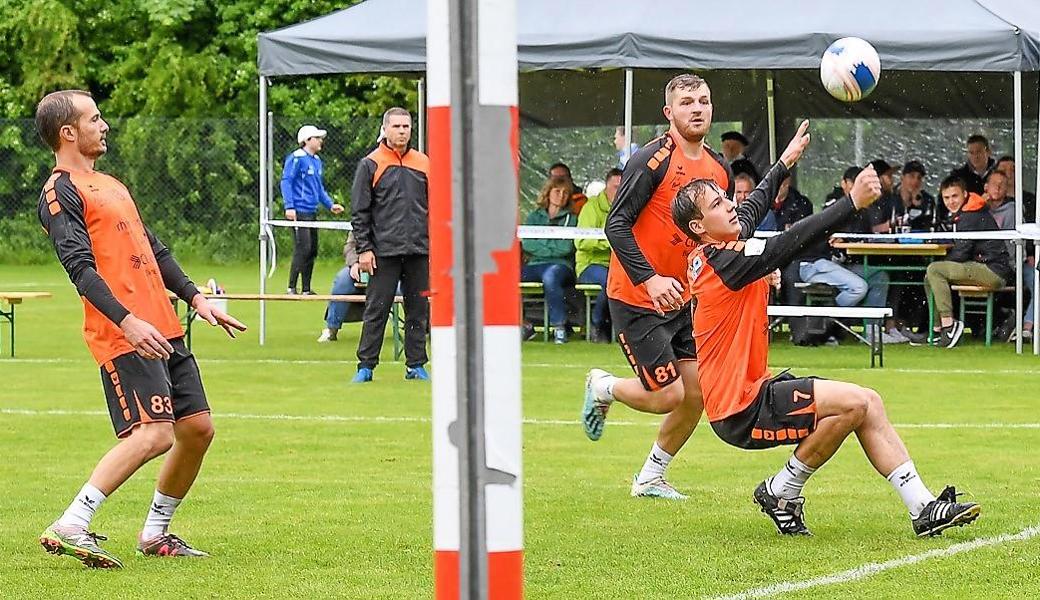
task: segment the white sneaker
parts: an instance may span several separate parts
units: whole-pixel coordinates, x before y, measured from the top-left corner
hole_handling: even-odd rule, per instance
[[[644,497],[659,498],[683,501],[688,499],[688,496],[679,492],[662,477],[657,477],[644,483],[639,483],[638,474],[633,477],[631,492],[631,497]]]
[[[588,438],[593,441],[597,441],[602,435],[608,411],[612,402],[606,391],[607,384],[613,376],[609,372],[593,368],[587,374],[584,391],[582,414],[583,427]]]
[[[317,343],[324,343],[328,342],[337,341],[337,337],[329,328],[325,328],[317,339]]]

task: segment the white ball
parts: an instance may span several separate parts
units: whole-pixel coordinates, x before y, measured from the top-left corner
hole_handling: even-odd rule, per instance
[[[828,93],[837,99],[846,102],[855,102],[867,97],[876,86],[881,74],[880,58],[872,45],[863,39],[855,37],[846,37],[833,42],[824,53],[821,60],[820,71],[821,80]]]

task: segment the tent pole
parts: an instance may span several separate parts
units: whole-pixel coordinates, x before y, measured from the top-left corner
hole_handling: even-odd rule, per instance
[[[625,94],[624,117],[624,147],[622,152],[623,162],[627,163],[631,154],[631,145],[633,141],[632,131],[633,123],[634,78],[634,71],[630,68],[625,68]]]
[[[1038,323],[1040,323],[1040,303],[1034,297],[1032,301],[1034,308],[1032,317],[1033,329],[1033,351],[1034,355],[1040,356],[1040,335],[1038,335]],[[1035,268],[1040,262],[1040,240],[1035,240],[1034,245],[1034,295],[1040,287],[1040,270]],[[1036,192],[1040,193],[1040,106],[1038,104],[1037,153]],[[1035,208],[1034,223],[1040,228],[1040,203]],[[1016,200],[1021,204],[1024,199],[1024,190],[1018,188]],[[1040,92],[1039,86],[1034,92]]]
[[[1020,230],[1023,224],[1022,179],[1022,152],[1023,148],[1022,137],[1022,104],[1021,71],[1015,71],[1013,75],[1014,93],[1014,148],[1016,165],[1014,177],[1016,189],[1019,197],[1015,203],[1015,230]],[[1021,354],[1023,350],[1022,332],[1023,322],[1023,281],[1022,272],[1024,259],[1023,255],[1024,247],[1022,240],[1016,240],[1015,247],[1015,261],[1016,319],[1016,353]]]
[[[426,142],[426,85],[424,77],[420,77],[417,82],[417,115],[418,137],[418,147],[421,152],[427,153]]]
[[[776,125],[774,91],[774,80],[772,71],[767,71],[766,76],[766,97],[767,101],[768,133],[769,149],[770,165],[774,164],[777,160],[776,147]]]
[[[268,166],[269,157],[267,155],[268,148],[267,111],[267,91],[268,79],[264,76],[259,76],[259,83],[259,208],[259,292],[262,296],[265,292],[265,280],[267,265],[268,239],[267,240]],[[265,303],[262,299],[259,304],[260,315],[258,336],[259,344],[263,346],[265,339]]]

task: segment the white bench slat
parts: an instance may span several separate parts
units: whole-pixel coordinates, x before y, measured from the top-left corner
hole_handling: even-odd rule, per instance
[[[878,319],[893,316],[893,309],[886,307],[851,307],[817,306],[768,305],[767,314],[774,317],[822,317],[845,318]]]

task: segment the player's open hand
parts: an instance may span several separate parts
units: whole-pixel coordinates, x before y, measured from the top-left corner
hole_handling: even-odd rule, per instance
[[[330,209],[333,215],[338,215],[344,212],[344,207],[340,204],[336,203],[332,205],[331,209]]]
[[[857,209],[863,209],[874,203],[881,195],[881,184],[877,173],[872,165],[868,165],[856,178],[850,191],[850,196]]]
[[[682,286],[676,279],[655,274],[644,283],[656,311],[662,315],[666,312],[680,309],[682,306]]]
[[[192,301],[192,305],[198,316],[205,320],[213,326],[219,326],[223,328],[231,338],[236,338],[235,331],[246,331],[247,327],[236,319],[219,309],[211,305],[203,294],[197,294]]]
[[[125,338],[139,355],[147,359],[154,360],[162,359],[167,360],[174,351],[172,346],[153,325],[129,313],[119,324]]]
[[[808,132],[809,120],[803,120],[800,125],[796,133],[787,146],[780,158],[787,168],[791,168],[800,158],[810,141],[810,136]]]

